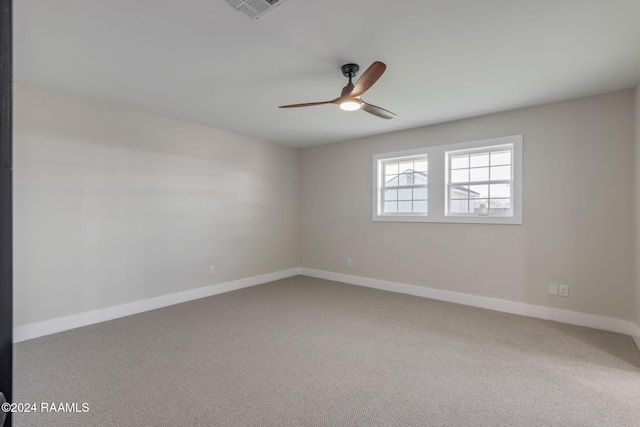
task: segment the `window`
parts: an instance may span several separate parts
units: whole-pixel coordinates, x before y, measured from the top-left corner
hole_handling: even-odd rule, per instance
[[[388,215],[401,214],[405,215],[414,214],[427,214],[428,176],[428,163],[425,154],[413,157],[405,157],[398,159],[386,159],[381,162],[382,173],[380,187],[381,212]]]
[[[494,223],[492,224],[522,224],[522,135],[511,136],[390,153],[373,155],[373,221],[381,221]]]
[[[456,215],[512,216],[513,162],[513,144],[468,150],[450,151],[446,152],[447,172],[447,215]]]

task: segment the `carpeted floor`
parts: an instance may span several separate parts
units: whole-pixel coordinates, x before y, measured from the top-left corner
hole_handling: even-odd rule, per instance
[[[629,336],[370,289],[301,276],[295,277],[20,343],[15,346],[15,402],[76,403],[79,412],[87,402],[88,412],[15,414],[15,426],[476,426],[640,426],[640,353]]]

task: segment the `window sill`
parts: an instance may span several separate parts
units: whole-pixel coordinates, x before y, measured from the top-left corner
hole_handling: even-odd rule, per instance
[[[475,216],[471,215],[457,216],[417,215],[374,215],[372,219],[378,222],[420,222],[443,223],[462,223],[485,224],[496,224],[519,225],[523,224],[521,215],[511,216]]]

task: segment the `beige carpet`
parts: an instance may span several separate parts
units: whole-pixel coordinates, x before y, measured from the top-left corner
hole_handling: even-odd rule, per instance
[[[14,426],[564,426],[640,426],[640,353],[628,336],[299,276],[21,343],[15,346],[15,402],[67,403],[88,403],[89,412],[17,414]]]

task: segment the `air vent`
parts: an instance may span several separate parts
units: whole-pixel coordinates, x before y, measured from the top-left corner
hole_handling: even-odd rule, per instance
[[[237,11],[243,13],[251,19],[256,20],[275,8],[280,5],[286,2],[288,0],[223,0]]]

